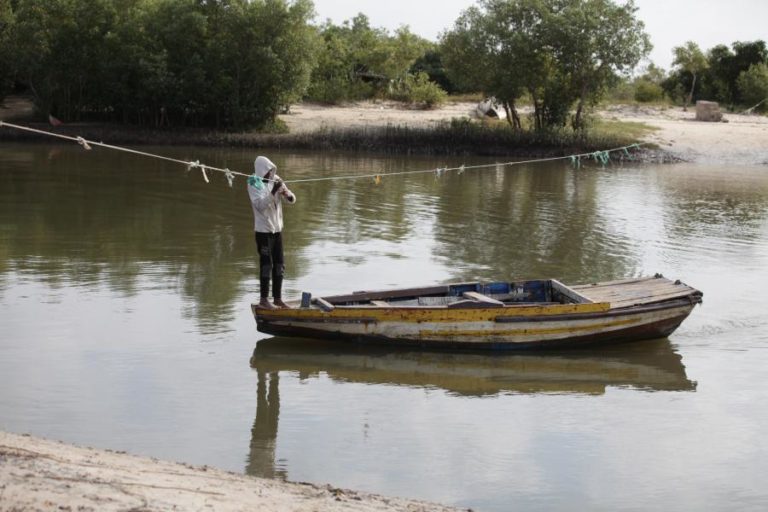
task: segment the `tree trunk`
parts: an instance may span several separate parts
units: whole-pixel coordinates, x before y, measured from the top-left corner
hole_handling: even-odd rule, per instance
[[[684,106],[684,111],[687,111],[689,105],[691,104],[694,91],[697,78],[697,77],[696,73],[693,73],[693,77],[692,86]]]
[[[571,127],[575,130],[579,130],[583,128],[582,121],[582,115],[584,100],[581,96],[578,103],[575,116]]]
[[[543,127],[543,118],[542,107],[538,100],[537,96],[534,89],[530,88],[529,91],[530,92],[534,108],[534,126],[536,131],[541,131]]]
[[[586,97],[588,90],[588,84],[584,83],[582,86],[580,95],[577,107],[575,116],[571,127],[575,130],[580,130],[584,128],[584,124],[582,118]]]
[[[503,102],[504,108],[507,115],[507,120],[511,127],[515,130],[522,131],[520,118],[517,112],[514,100]]]

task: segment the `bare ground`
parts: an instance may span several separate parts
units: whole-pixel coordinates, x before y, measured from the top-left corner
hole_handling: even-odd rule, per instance
[[[642,122],[657,128],[656,132],[646,137],[645,141],[657,144],[664,150],[683,160],[703,163],[732,164],[768,164],[768,117],[753,115],[725,114],[724,119],[728,122],[716,123],[699,122],[695,120],[695,108],[685,112],[680,107],[648,107],[619,105],[600,111],[597,115],[610,120]],[[456,118],[473,117],[476,103],[452,103],[435,110],[420,110],[404,108],[399,104],[392,102],[358,102],[343,106],[328,106],[312,104],[301,104],[293,106],[290,113],[280,117],[285,121],[292,133],[315,131],[324,128],[361,128],[391,125],[406,125],[414,127],[427,127]]]
[[[670,108],[623,106],[615,106],[600,113],[604,118],[625,121],[639,121],[659,129],[647,137],[647,141],[657,143],[661,148],[686,161],[717,164],[768,165],[768,117],[756,115],[734,114],[724,113],[724,122],[717,123],[696,121],[694,107],[685,112],[680,107]]]
[[[449,512],[457,509],[429,503],[381,496],[317,485],[292,483],[249,477],[204,466],[200,467],[75,446],[32,437],[0,432],[0,512],[67,511],[83,512],[196,510],[209,510],[218,512],[263,511],[320,512]]]

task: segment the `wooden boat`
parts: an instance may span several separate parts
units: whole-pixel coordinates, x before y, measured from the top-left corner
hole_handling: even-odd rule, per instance
[[[502,120],[507,118],[506,112],[503,106],[494,98],[488,98],[478,103],[476,110],[478,117],[483,118],[488,117]]]
[[[665,337],[672,333],[702,299],[702,293],[686,284],[657,276],[573,286],[567,286],[554,279],[483,283],[469,283],[367,292],[313,298],[304,292],[301,303],[293,303],[291,309],[264,309],[252,304],[258,330],[267,334],[418,346],[422,348],[499,349],[521,349],[575,346],[599,343],[611,343]]]

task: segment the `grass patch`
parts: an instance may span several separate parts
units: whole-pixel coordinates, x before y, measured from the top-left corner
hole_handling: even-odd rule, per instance
[[[591,120],[589,129],[590,137],[604,137],[630,140],[634,142],[644,138],[658,130],[658,128],[642,122],[628,121],[623,121],[600,118],[596,118]]]
[[[473,155],[529,157],[560,156],[610,149],[630,145],[638,141],[634,134],[610,130],[590,132],[586,134],[578,133],[568,130],[542,132],[514,131],[505,123],[479,123],[464,119],[455,119],[450,122],[427,128],[423,127],[396,126],[374,127],[362,129],[325,129],[314,132],[260,139],[264,145],[290,148],[320,150],[342,150],[405,154]]]
[[[331,150],[397,154],[464,155],[505,156],[524,158],[560,156],[618,148],[632,144],[653,129],[642,123],[600,122],[586,134],[567,129],[547,132],[514,131],[504,122],[479,122],[461,118],[431,127],[413,127],[402,125],[341,129],[324,129],[314,132],[280,134],[281,128],[277,125],[271,133],[242,132],[238,133],[203,130],[149,130],[106,125],[70,125],[53,129],[43,125],[45,129],[118,145],[135,144],[216,146],[259,148],[278,148],[322,151]],[[0,140],[48,140],[39,136],[9,130],[0,134]]]
[[[479,103],[485,99],[484,95],[478,92],[476,93],[470,93],[452,94],[447,96],[446,101],[448,103]]]

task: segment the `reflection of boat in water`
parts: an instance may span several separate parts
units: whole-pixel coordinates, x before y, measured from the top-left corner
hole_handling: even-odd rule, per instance
[[[666,337],[675,330],[701,300],[702,293],[678,281],[673,281],[657,276],[568,287],[555,280],[537,280],[485,283],[466,283],[391,290],[354,292],[347,295],[312,298],[306,292],[300,305],[290,309],[263,308],[256,303],[252,307],[259,331],[275,335],[375,343],[426,348],[437,347],[479,350],[526,349],[604,344]]]
[[[694,391],[697,385],[687,378],[681,356],[674,351],[668,339],[659,339],[589,350],[553,353],[497,354],[499,355],[394,350],[373,346],[351,345],[347,343],[293,338],[273,338],[258,341],[250,363],[257,375],[257,410],[252,430],[246,473],[255,476],[286,479],[287,461],[276,458],[280,407],[280,377],[306,379],[323,374],[336,381],[440,389],[462,396],[484,396],[505,393],[573,393],[599,395],[608,387],[626,387],[650,391]]]
[[[496,355],[390,350],[381,347],[357,346],[338,342],[289,338],[272,338],[257,342],[251,361],[251,366],[261,373],[296,372],[303,378],[324,373],[334,380],[365,383],[440,388],[460,395],[489,395],[501,393],[536,393],[543,392],[601,394],[608,387],[629,387],[651,391],[694,391],[696,384],[687,378],[681,356],[674,351],[667,339],[567,353],[504,354]]]

